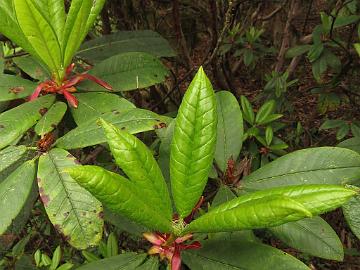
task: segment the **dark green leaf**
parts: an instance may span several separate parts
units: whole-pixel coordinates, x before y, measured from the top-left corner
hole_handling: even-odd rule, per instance
[[[360,195],[356,197],[352,198],[348,203],[343,206],[343,212],[348,225],[353,233],[360,239]]]
[[[97,270],[101,269],[112,270],[124,270],[137,269],[138,266],[145,260],[146,256],[146,254],[138,254],[130,252],[119,255],[105,259],[86,264],[76,269],[79,270]]]
[[[248,99],[244,96],[241,96],[240,98],[241,106],[243,114],[244,119],[250,124],[253,125],[255,120],[255,117],[252,106]]]
[[[168,74],[168,70],[166,68],[158,58],[150,54],[138,52],[130,52],[113,56],[97,64],[89,73],[105,81],[113,87],[114,91],[126,91],[144,88],[163,82]],[[81,84],[79,88],[86,91],[107,91],[106,89],[92,82],[88,81]]]
[[[98,62],[117,54],[132,52],[143,52],[152,54],[161,57],[168,57],[175,56],[175,53],[172,49],[167,41],[157,33],[149,30],[143,30],[139,31],[120,31],[113,34],[99,37],[93,40],[88,41],[83,44],[78,52],[78,56],[85,58],[94,62]]]
[[[337,146],[337,147],[341,147],[349,149],[354,151],[360,154],[360,138],[358,137],[353,137],[355,138],[351,138],[339,143]]]
[[[360,155],[350,150],[333,147],[321,147],[319,148],[313,148],[296,151],[279,158],[247,176],[242,182],[243,187],[247,190],[258,190],[281,186],[305,184],[336,184],[357,183],[360,177]]]
[[[311,49],[312,45],[301,45],[293,47],[288,50],[287,50],[286,54],[286,58],[293,58],[297,56],[301,55],[307,52]]]
[[[15,163],[15,166],[17,162],[23,159],[28,149],[24,146],[20,146],[16,147],[14,146],[10,146],[0,151],[0,183],[2,182],[7,174],[6,172],[11,169]]]
[[[55,129],[58,124],[62,119],[67,109],[67,105],[63,102],[55,102],[57,103],[53,104],[43,117],[42,117],[36,125],[34,131],[40,136],[42,136],[50,132]]]
[[[17,57],[13,59],[13,60],[18,67],[27,74],[31,77],[40,81],[44,81],[50,78],[50,75],[49,75],[47,70],[42,67],[37,61],[36,59],[31,56],[24,56],[22,57]],[[35,90],[35,86],[34,89],[32,90]]]
[[[21,98],[24,98],[30,95],[35,89],[37,85],[35,83],[28,80],[22,79],[21,77],[10,75],[0,74],[0,101],[8,101]]]
[[[216,92],[218,117],[217,132],[217,138],[215,156],[215,160],[219,167],[224,173],[225,169],[226,171],[228,159],[232,159],[236,161],[240,153],[242,145],[243,137],[243,122],[241,110],[239,104],[234,95],[227,91]]]

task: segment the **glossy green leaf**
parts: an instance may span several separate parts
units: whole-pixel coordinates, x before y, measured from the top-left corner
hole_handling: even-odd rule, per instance
[[[143,142],[126,131],[121,130],[101,119],[101,124],[104,129],[108,144],[117,164],[121,168],[131,181],[135,183],[138,189],[141,190],[142,194],[147,200],[150,205],[156,205],[160,214],[171,221],[172,217],[172,207],[169,194],[168,189],[161,171],[151,152]]]
[[[21,29],[17,21],[17,20],[14,8],[13,0],[2,0],[0,3],[0,17],[2,18],[0,21],[0,33],[4,34],[7,37],[15,43],[20,46],[26,51],[30,53],[39,58],[35,51],[31,45],[28,41]]]
[[[94,25],[94,24],[104,5],[106,1],[107,0],[95,0],[97,1],[93,1],[89,16],[86,22],[85,31],[84,30],[83,35],[81,38],[81,43],[85,38],[86,36],[89,31]]]
[[[37,178],[40,196],[45,208],[47,214],[54,227],[65,236],[70,244],[78,249],[84,249],[88,247],[97,245],[102,237],[103,218],[102,217],[102,206],[89,192],[75,182],[64,170],[68,168],[77,167],[77,160],[65,150],[55,148],[40,157]]]
[[[119,175],[96,166],[79,166],[79,167],[67,169],[68,171],[73,178],[82,186],[92,193],[97,198],[109,209],[126,217],[138,223],[156,231],[169,232],[172,230],[171,221],[158,212],[158,205],[150,205],[147,200],[142,194],[142,190],[137,187],[135,183]]]
[[[71,112],[77,125],[81,125],[92,119],[98,119],[102,114],[112,112],[114,113],[117,112],[121,113],[127,110],[135,108],[133,104],[124,98],[122,98],[117,95],[109,93],[103,92],[96,92],[92,93],[80,93],[74,94],[79,101],[78,108],[71,108]]]
[[[232,93],[228,91],[222,91],[216,93],[217,107],[218,116],[217,133],[217,138],[215,156],[215,160],[220,169],[224,172],[227,167],[227,163],[229,159],[237,160],[241,150],[244,130],[243,129],[243,122],[241,110],[238,101]]]
[[[2,182],[7,175],[7,171],[12,170],[10,169],[14,167],[14,164],[16,166],[18,161],[22,160],[25,155],[28,149],[24,146],[10,146],[0,151],[0,183]]]
[[[69,66],[71,62],[73,57],[77,51],[81,44],[87,32],[87,21],[89,17],[93,2],[98,2],[91,0],[73,0],[66,18],[63,37],[61,44],[62,49],[64,57],[63,58],[63,63],[64,67]]]
[[[216,143],[216,130],[217,126],[216,101],[214,93],[210,82],[202,68],[200,68],[185,94],[177,115],[171,149],[170,162],[170,167],[171,185],[174,202],[179,215],[183,218],[190,214],[200,197],[207,182],[214,155]]]
[[[161,124],[164,123],[165,118],[150,111],[139,109],[132,109],[121,114],[116,111],[110,113],[106,113],[101,116],[104,120],[112,124],[121,129],[125,129],[132,134],[153,130],[161,127]],[[89,121],[78,127],[72,130],[64,136],[57,140],[56,144],[59,148],[70,149],[81,148],[106,142],[106,138],[102,128],[97,124],[95,119]]]
[[[159,57],[170,57],[175,56],[175,52],[172,49],[167,41],[157,33],[149,30],[142,30],[138,31],[120,31],[113,34],[102,36],[84,43],[81,47],[77,55],[93,62],[98,62],[117,54],[132,52],[143,52],[152,54]]]
[[[360,238],[360,195],[356,197],[352,198],[348,203],[343,206],[343,212],[346,220],[352,232],[356,235],[359,240]]]
[[[50,107],[50,108],[45,114],[39,121],[36,125],[35,128],[35,132],[40,136],[42,136],[50,132],[55,129],[62,119],[67,109],[67,105],[63,102],[56,102],[55,104]]]
[[[332,147],[320,147],[318,148],[312,148],[296,151],[281,157],[259,169],[243,179],[241,188],[248,190],[260,190],[274,187],[305,184],[346,184],[357,183],[360,178],[360,155],[348,149]]]
[[[336,233],[329,224],[319,217],[312,217],[314,218],[300,220],[296,222],[291,222],[275,227],[269,229],[275,236],[291,247],[313,256],[320,257],[325,259],[342,261],[344,256],[344,252],[342,244]]]
[[[30,56],[25,56],[21,57],[15,57],[13,60],[16,65],[23,71],[31,77],[40,81],[44,81],[50,78],[48,71],[44,68],[39,63],[34,57]],[[35,90],[36,86],[33,86],[33,91]],[[36,85],[36,84],[32,82],[32,84]]]
[[[292,186],[269,189],[247,194],[234,199],[219,206],[211,209],[208,213],[203,215],[188,225],[185,230],[187,232],[216,232],[269,227],[279,225],[326,212],[335,209],[350,200],[354,196],[359,192],[356,190],[334,185],[303,185],[301,186]]]
[[[36,4],[37,4],[39,9],[43,12],[46,18],[51,26],[57,37],[60,42],[63,38],[64,29],[65,25],[65,16],[66,18],[64,1],[54,0],[36,0]]]
[[[38,121],[42,116],[40,110],[44,108],[49,108],[52,104],[54,102],[55,96],[51,95],[46,95],[35,100],[31,102],[27,102],[17,107],[0,114],[0,149],[1,149],[10,144],[15,140],[22,135]]]
[[[16,16],[20,27],[31,45],[34,49],[36,53],[58,79],[60,79],[59,69],[60,71],[62,68],[62,54],[59,41],[52,27],[42,11],[38,9],[37,5],[35,4],[33,0],[14,0],[14,7],[16,12]]]
[[[311,270],[305,264],[288,254],[275,248],[259,243],[245,241],[213,240],[204,241],[202,248],[197,250],[183,251],[182,256],[183,262],[192,270],[237,270],[267,270],[271,269],[282,270]]]
[[[139,267],[145,259],[147,255],[145,254],[138,254],[131,252],[126,252],[128,253],[120,254],[120,255],[105,259],[86,264],[80,267],[76,268],[78,270],[97,270],[101,269],[114,270],[124,270],[137,269],[138,265]]]
[[[30,197],[34,187],[35,169],[35,165],[34,161],[28,161],[22,165],[2,182],[0,184],[0,209],[1,213],[0,226],[0,235],[6,232],[12,224],[16,217],[21,214],[21,210],[25,207],[25,205]]]
[[[276,104],[277,103],[273,100],[270,100],[263,104],[259,109],[256,115],[255,122],[255,123],[260,125],[264,123],[268,117],[272,114],[275,108]]]
[[[110,84],[114,89],[114,91],[126,91],[144,88],[163,82],[168,74],[168,70],[156,56],[141,52],[129,52],[115,55],[97,64],[89,73],[90,74],[100,78]],[[107,90],[91,81],[86,81],[79,86],[79,89],[87,91],[107,91]]]
[[[22,79],[21,77],[17,76],[10,75],[0,74],[0,101],[8,101],[26,97],[30,95],[35,89],[37,85],[37,84],[28,80]]]
[[[253,125],[255,120],[255,115],[251,104],[248,99],[244,96],[241,96],[240,98],[240,102],[243,114],[243,118],[250,124]]]
[[[273,141],[273,130],[271,126],[267,126],[265,132],[265,137],[266,145],[269,146],[270,146],[272,141]]]

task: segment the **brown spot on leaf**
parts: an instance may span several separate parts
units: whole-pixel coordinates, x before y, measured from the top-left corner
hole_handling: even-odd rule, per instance
[[[125,127],[121,127],[121,130],[125,130],[127,128]]]
[[[48,110],[47,108],[46,108],[41,108],[39,111],[39,112],[43,117],[44,113],[45,115]]]
[[[50,201],[50,197],[48,195],[44,194],[44,190],[43,187],[40,187],[39,190],[39,192],[41,200],[46,208],[46,205],[47,207]]]
[[[65,211],[63,215],[65,216],[63,217],[67,217],[69,214],[68,210],[66,213]]]
[[[99,211],[98,217],[102,219],[104,218],[104,213],[102,210],[100,213]]]
[[[113,112],[112,110],[113,114],[117,115],[121,113],[117,110],[113,110]]]
[[[154,129],[158,129],[165,128],[166,127],[166,123],[161,122],[161,123],[158,124],[153,126]]]
[[[60,231],[61,228],[59,224],[54,224],[54,227],[56,231]]]
[[[17,86],[17,87],[10,88],[9,90],[10,90],[9,92],[16,94],[18,94],[23,91],[25,90],[25,88],[21,86]]]
[[[79,161],[75,158],[74,161],[75,164],[80,165],[81,165],[81,162]]]
[[[1,124],[0,125],[1,130],[3,128],[5,128],[5,126]]]

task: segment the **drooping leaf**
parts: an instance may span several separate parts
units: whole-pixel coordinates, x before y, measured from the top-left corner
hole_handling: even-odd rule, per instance
[[[67,105],[63,102],[55,102],[57,103],[53,104],[50,108],[35,126],[35,132],[40,136],[42,136],[50,132],[55,129],[58,124],[62,119],[67,109]]]
[[[18,147],[12,146],[10,146],[0,151],[0,184],[8,175],[8,171],[12,171],[12,169],[18,167],[18,162],[22,160],[25,155],[28,149],[24,146],[16,146]]]
[[[84,249],[98,244],[102,237],[103,218],[102,217],[102,204],[97,200],[86,190],[78,184],[68,173],[64,172],[65,169],[78,166],[75,158],[65,150],[55,148],[40,157],[37,178],[40,196],[45,208],[47,214],[50,220],[56,229],[64,235],[71,245],[78,249]]]
[[[35,58],[31,56],[24,56],[22,57],[17,57],[13,59],[14,63],[23,71],[29,75],[31,77],[40,81],[44,81],[50,78],[50,76],[47,70],[41,66]],[[34,91],[35,87],[33,87]]]
[[[243,179],[241,188],[248,190],[260,190],[275,187],[292,185],[309,184],[349,184],[358,182],[360,178],[360,155],[348,149],[333,147],[320,147],[318,148],[313,148],[296,151],[279,158],[272,162],[262,167]]]
[[[14,0],[14,6],[18,22],[23,32],[36,53],[40,58],[48,67],[58,80],[61,76],[58,71],[62,69],[62,54],[60,44],[55,32],[45,16],[42,12],[32,0]]]
[[[150,111],[139,109],[132,109],[120,114],[120,113],[116,111],[104,114],[101,116],[104,120],[113,124],[117,127],[128,131],[129,133],[134,134],[141,132],[153,130],[160,127],[160,124],[163,123],[163,117],[156,114]],[[106,142],[106,137],[101,127],[97,124],[95,118],[74,129],[57,140],[56,144],[59,148],[70,149],[81,148]]]
[[[201,249],[188,251],[183,252],[182,257],[183,261],[190,269],[195,270],[205,269],[208,270],[267,270],[271,269],[282,270],[311,270],[305,264],[288,254],[280,250],[263,244],[245,241],[210,240],[204,242]]]
[[[18,76],[14,76],[10,75],[0,74],[0,101],[8,101],[26,97],[30,95],[34,91],[36,87],[36,83],[23,79],[22,78]]]
[[[21,29],[17,21],[15,12],[14,7],[13,0],[2,0],[0,3],[0,17],[2,18],[0,21],[0,32],[3,34],[15,43],[23,48],[24,50],[40,59],[40,58],[35,51],[31,45],[28,41]]]
[[[292,186],[269,189],[243,195],[230,201],[210,209],[210,211],[189,224],[185,229],[186,232],[216,232],[269,227],[280,225],[285,223],[320,214],[335,209],[348,201],[359,192],[357,190],[334,185],[303,185],[299,186]]]
[[[175,56],[175,53],[169,45],[167,41],[157,33],[149,30],[141,30],[139,31],[120,31],[110,35],[102,36],[84,43],[81,47],[78,53],[78,56],[82,57],[94,62],[101,61],[114,55],[129,52],[143,52],[152,54],[159,57],[170,57]]]
[[[137,138],[126,131],[121,130],[101,119],[101,124],[104,129],[108,144],[117,164],[124,172],[132,182],[136,184],[137,188],[141,190],[143,195],[148,201],[150,205],[156,205],[160,213],[166,218],[170,220],[172,219],[172,207],[169,194],[168,189],[161,171],[156,161],[147,146]]]
[[[135,108],[133,104],[124,98],[122,98],[117,95],[109,93],[103,92],[96,92],[92,93],[83,93],[73,94],[78,99],[79,103],[77,108],[71,108],[71,112],[77,125],[81,125],[88,121],[92,119],[98,119],[102,114],[112,112],[117,112],[121,113],[127,110]]]
[[[30,102],[27,102],[17,107],[0,114],[0,149],[1,149],[10,144],[15,140],[22,135],[38,121],[42,117],[41,113],[41,109],[47,109],[51,106],[54,101],[55,97],[52,95],[47,95]]]
[[[168,74],[168,70],[166,68],[158,58],[147,53],[139,52],[129,52],[115,55],[97,64],[89,73],[90,74],[99,78],[105,81],[113,87],[114,91],[126,91],[144,88],[163,82]],[[96,84],[90,81],[86,81],[79,86],[79,89],[87,91],[107,91],[107,90]]]
[[[139,269],[136,267],[140,266],[145,259],[147,255],[145,254],[137,254],[132,252],[129,252],[122,254],[109,258],[97,261],[87,264],[84,265],[76,269],[81,270],[97,270],[101,269],[114,270],[118,270]]]
[[[63,38],[61,42],[61,47],[64,55],[63,59],[63,63],[64,67],[69,66],[71,62],[73,57],[77,51],[81,44],[87,32],[87,23],[93,3],[98,1],[86,0],[73,0],[66,18],[64,30]]]
[[[190,214],[200,197],[207,182],[214,155],[216,143],[216,129],[217,125],[216,104],[215,96],[210,82],[202,68],[200,68],[185,94],[177,115],[171,149],[170,162],[170,167],[171,185],[174,202],[179,215],[183,218]]]
[[[71,168],[67,170],[70,174],[78,183],[89,191],[109,209],[153,230],[157,231],[168,232],[172,231],[171,221],[159,213],[157,209],[158,205],[150,205],[147,200],[142,194],[142,189],[137,188],[136,184],[121,176],[96,166],[78,166],[80,167]]]
[[[291,222],[275,227],[269,229],[275,236],[291,247],[316,257],[332,260],[342,261],[344,256],[344,252],[342,244],[336,233],[329,224],[319,217],[312,217],[314,218],[300,220],[296,222]]]
[[[0,226],[0,235],[6,232],[12,224],[16,218],[21,212],[30,197],[33,190],[34,185],[35,171],[35,161],[28,161],[22,165],[2,182],[0,184],[0,209],[1,213]]]
[[[343,206],[343,212],[348,225],[353,233],[360,239],[360,195],[356,197],[352,198],[348,203]]]
[[[224,172],[227,167],[227,163],[229,159],[237,160],[241,150],[243,138],[243,122],[241,110],[239,104],[234,95],[227,91],[216,92],[217,106],[218,115],[217,134],[217,139],[215,155],[215,160],[220,169]]]

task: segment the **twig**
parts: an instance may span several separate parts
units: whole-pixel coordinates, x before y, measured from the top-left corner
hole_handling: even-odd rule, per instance
[[[264,21],[271,19],[273,17],[284,8],[288,1],[289,0],[286,0],[283,4],[278,7],[270,13],[268,15],[259,17],[259,20]]]
[[[87,164],[92,163],[96,160],[97,156],[104,150],[104,147],[100,145],[96,147],[91,153],[87,155],[81,163],[83,164]]]

